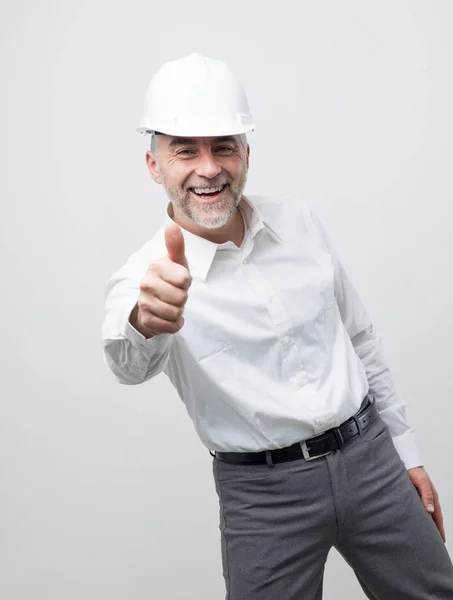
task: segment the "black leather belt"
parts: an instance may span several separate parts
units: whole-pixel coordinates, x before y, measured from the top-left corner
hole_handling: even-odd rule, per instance
[[[359,436],[362,431],[372,424],[379,414],[375,404],[375,399],[366,397],[360,410],[352,417],[339,426],[331,429],[322,434],[309,439],[303,442],[299,442],[285,448],[258,452],[214,452],[216,457],[226,462],[241,464],[269,464],[289,461],[299,459],[312,460],[329,454],[339,449],[347,442]]]

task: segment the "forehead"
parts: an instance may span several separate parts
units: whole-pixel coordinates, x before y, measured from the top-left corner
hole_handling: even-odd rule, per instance
[[[182,145],[206,146],[210,146],[214,144],[223,143],[230,143],[237,144],[239,141],[239,136],[230,136],[208,137],[186,137],[166,136],[162,136],[167,138],[167,142],[170,148],[175,147]]]

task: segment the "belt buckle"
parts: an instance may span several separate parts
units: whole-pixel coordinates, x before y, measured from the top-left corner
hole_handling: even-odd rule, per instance
[[[323,457],[332,453],[332,451],[330,451],[326,452],[326,453],[311,457],[309,454],[309,451],[305,440],[304,442],[300,442],[300,444],[302,451],[304,457],[306,461],[309,461],[317,459]]]

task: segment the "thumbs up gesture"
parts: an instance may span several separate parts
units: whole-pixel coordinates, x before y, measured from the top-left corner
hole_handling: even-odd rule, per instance
[[[129,320],[134,327],[148,339],[157,335],[166,334],[173,334],[180,330],[184,324],[183,312],[184,306],[188,298],[188,290],[192,282],[188,264],[185,254],[184,238],[180,227],[175,223],[169,223],[165,228],[165,242],[167,250],[167,254],[151,263],[140,286],[139,300],[131,313]]]

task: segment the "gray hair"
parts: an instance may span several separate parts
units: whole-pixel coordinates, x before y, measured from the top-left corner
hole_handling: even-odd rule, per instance
[[[154,133],[151,133],[150,147],[150,151],[154,154],[156,153],[157,147],[157,137],[159,136]],[[247,137],[245,133],[241,134],[240,135],[240,140],[245,151],[247,149],[248,143]]]

